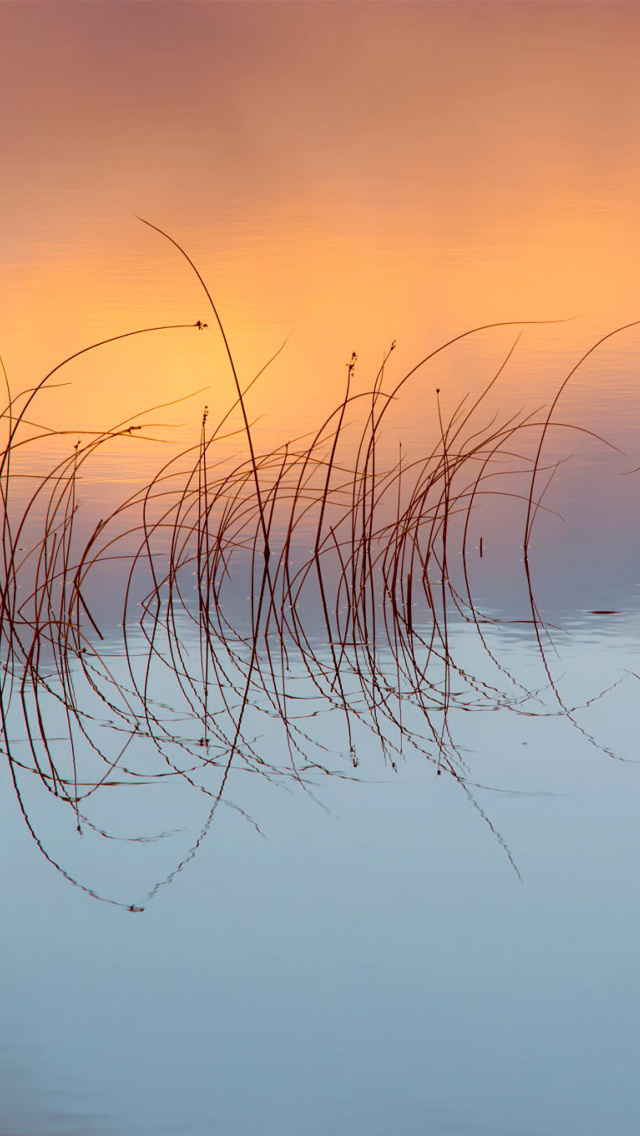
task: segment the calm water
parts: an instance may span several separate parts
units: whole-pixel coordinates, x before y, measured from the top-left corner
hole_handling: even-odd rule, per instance
[[[47,872],[16,818],[10,794],[3,794],[3,958],[3,1133],[244,1133],[248,1131],[330,1133],[567,1133],[634,1133],[636,1124],[635,1038],[638,913],[633,898],[638,850],[635,677],[579,716],[581,724],[631,759],[627,765],[598,752],[566,721],[480,713],[454,723],[470,766],[477,797],[509,845],[523,878],[520,882],[499,845],[464,796],[414,760],[394,776],[365,759],[365,784],[322,782],[316,791],[328,814],[300,793],[244,783],[241,800],[263,827],[265,840],[228,809],[220,814],[199,858],[138,917],[93,903]],[[564,691],[578,704],[636,665],[637,641],[633,626],[616,632],[580,629],[566,640],[561,663],[571,677]],[[34,807],[70,864],[128,901],[166,869],[168,852],[155,845],[82,855],[36,801]],[[155,793],[142,804],[127,797],[116,814],[115,831],[157,832],[170,823],[196,831],[206,812],[174,792],[170,806]],[[542,677],[533,646],[514,636],[503,657],[532,685]],[[471,636],[459,633],[469,666],[479,663]]]
[[[636,1134],[638,772],[636,738],[638,650],[638,328],[606,341],[572,376],[554,418],[606,436],[616,451],[586,433],[550,432],[544,458],[571,458],[558,469],[537,522],[533,561],[541,613],[558,626],[550,661],[567,706],[580,706],[622,681],[575,717],[581,730],[558,716],[532,638],[515,624],[490,633],[490,646],[527,687],[541,690],[535,718],[509,712],[456,714],[453,724],[480,804],[514,856],[522,883],[486,822],[460,790],[415,758],[393,774],[363,745],[360,783],[328,778],[316,787],[318,800],[255,780],[233,786],[233,799],[257,818],[265,839],[231,809],[221,810],[199,856],[138,916],[93,902],[48,869],[27,835],[5,775],[1,798],[0,1136],[599,1136]],[[28,388],[60,360],[94,341],[138,327],[211,320],[205,299],[177,250],[134,218],[142,214],[183,242],[213,289],[245,383],[292,332],[284,350],[250,394],[257,441],[264,449],[317,427],[342,396],[349,355],[358,351],[357,390],[369,390],[385,349],[398,340],[388,371],[396,379],[446,340],[472,327],[500,321],[568,320],[526,328],[487,403],[482,422],[547,405],[576,362],[603,334],[640,318],[637,223],[640,11],[633,4],[65,4],[4,4],[0,12],[3,172],[0,182],[0,348],[15,390]],[[147,335],[77,360],[58,376],[68,385],[43,395],[33,419],[70,432],[68,443],[44,439],[23,458],[22,472],[35,472],[83,431],[106,428],[148,407],[193,397],[149,414],[148,440],[122,439],[100,453],[83,478],[81,523],[88,526],[178,448],[196,443],[203,405],[221,417],[233,397],[229,371],[212,327]],[[118,833],[181,830],[165,842],[85,850],[33,790],[32,806],[46,834],[83,875],[131,903],[165,873],[207,815],[191,795],[140,792],[107,802]],[[447,417],[467,392],[472,401],[501,366],[520,328],[488,330],[444,352],[417,373],[389,414],[383,453],[417,455],[436,437],[436,386]],[[523,618],[521,509],[505,500],[482,505],[486,556],[474,564],[475,587],[487,609],[505,618]],[[471,673],[490,674],[473,636],[460,623],[452,630],[457,655]],[[314,727],[327,747],[344,744],[328,721]],[[243,446],[233,437],[219,451],[227,464]],[[261,745],[279,747],[266,726]]]

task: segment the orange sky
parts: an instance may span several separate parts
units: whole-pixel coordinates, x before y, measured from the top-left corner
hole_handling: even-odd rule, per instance
[[[3,171],[0,181],[0,344],[15,387],[29,385],[67,354],[97,339],[135,327],[207,319],[206,302],[174,250],[134,218],[138,212],[170,231],[196,259],[220,307],[242,374],[247,380],[292,330],[288,347],[252,397],[266,442],[311,427],[338,396],[351,350],[359,351],[361,383],[366,386],[390,340],[398,339],[397,374],[449,335],[492,320],[578,317],[565,327],[527,333],[507,383],[526,402],[600,332],[639,316],[640,74],[636,65],[640,12],[633,4],[459,3],[41,3],[0,6],[0,65]],[[227,405],[232,386],[215,333],[176,332],[111,348],[68,369],[69,387],[42,400],[43,416],[55,425],[104,427],[142,407],[204,387],[213,410]],[[500,334],[478,345],[478,360],[443,362],[439,374],[452,398],[483,381],[508,344]],[[628,337],[615,350],[618,379],[638,341]],[[174,417],[199,422],[204,395]],[[436,380],[427,375],[415,398],[430,399]],[[588,393],[596,412],[603,385]],[[416,418],[416,404],[407,406],[407,429]]]

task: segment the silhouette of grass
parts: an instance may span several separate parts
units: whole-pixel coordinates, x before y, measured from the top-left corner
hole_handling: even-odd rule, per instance
[[[101,433],[88,431],[24,494],[24,475],[16,472],[15,455],[65,433],[34,425],[30,414],[40,394],[72,359],[132,336],[205,329],[203,322],[132,330],[83,348],[56,365],[37,386],[13,396],[7,374],[0,475],[3,547],[0,564],[1,742],[22,816],[38,849],[58,873],[92,897],[138,912],[196,856],[222,802],[246,814],[229,796],[230,781],[253,774],[312,793],[320,776],[356,778],[358,768],[375,750],[392,771],[411,754],[431,763],[436,774],[453,778],[515,862],[475,796],[454,734],[454,714],[499,709],[534,715],[539,694],[522,686],[488,643],[485,627],[500,622],[477,609],[469,566],[472,517],[484,495],[522,500],[524,577],[534,635],[559,713],[583,730],[558,690],[547,657],[546,631],[534,598],[531,547],[534,522],[555,465],[543,465],[543,448],[565,380],[549,409],[481,424],[477,414],[518,344],[519,332],[499,369],[474,403],[461,402],[447,422],[436,390],[437,441],[424,455],[384,463],[379,446],[389,410],[422,366],[457,342],[509,322],[473,329],[439,347],[385,390],[393,343],[369,391],[353,393],[357,356],[350,357],[343,398],[314,434],[263,453],[256,447],[246,399],[254,380],[243,388],[220,316],[197,266],[174,239],[150,224],[179,251],[200,283],[226,348],[236,394],[231,406],[217,422],[203,409],[198,443],[167,460],[150,481],[88,527],[79,524],[80,476],[114,438],[144,436],[150,411]],[[31,778],[72,813],[77,834],[118,839],[89,816],[90,799],[105,789],[180,781],[206,797],[208,812],[196,839],[140,902],[115,899],[85,884],[52,853],[32,820],[29,797]],[[470,673],[455,654],[452,619],[472,628],[497,680]],[[107,579],[119,600],[119,634],[103,631],[92,600]],[[246,456],[224,462],[220,443],[234,433],[243,443]],[[528,491],[518,495],[507,479],[527,476]],[[234,411],[240,414],[240,431],[229,428]],[[267,743],[261,742],[262,722],[270,728]]]

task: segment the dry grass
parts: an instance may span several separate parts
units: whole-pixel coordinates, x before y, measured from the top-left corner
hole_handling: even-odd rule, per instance
[[[0,620],[2,655],[2,748],[25,823],[43,856],[69,881],[94,897],[138,911],[195,856],[235,775],[250,774],[311,789],[322,776],[358,777],[358,766],[375,751],[392,771],[409,755],[418,756],[458,784],[496,832],[473,795],[451,723],[456,713],[500,708],[529,714],[536,694],[523,688],[489,646],[485,627],[496,620],[479,611],[472,589],[471,558],[482,554],[473,522],[480,499],[513,493],[513,478],[528,486],[521,495],[524,579],[531,621],[559,712],[575,719],[556,688],[547,659],[547,635],[534,599],[531,551],[534,524],[551,469],[544,466],[543,449],[557,400],[543,413],[479,425],[479,412],[502,367],[474,404],[464,400],[445,422],[436,392],[437,443],[421,457],[383,464],[380,445],[390,405],[409,390],[418,368],[451,345],[445,343],[399,380],[386,381],[394,344],[366,393],[354,393],[355,355],[348,364],[344,397],[314,435],[262,454],[254,443],[247,402],[216,307],[196,266],[170,236],[197,276],[226,347],[236,400],[218,423],[203,410],[199,443],[168,461],[147,485],[88,526],[79,522],[80,477],[111,440],[144,430],[143,419],[122,421],[107,432],[82,435],[65,458],[36,479],[26,494],[15,459],[52,436],[31,422],[38,395],[70,360],[113,341],[92,344],[58,365],[34,388],[13,396],[7,379],[0,481],[3,539]],[[88,815],[95,795],[107,788],[180,780],[208,798],[205,824],[188,850],[139,904],[113,899],[82,883],[48,849],[31,817],[29,798],[33,778],[69,812],[78,833],[110,838]],[[471,674],[454,650],[453,621],[472,627],[497,680]],[[119,604],[118,631],[103,631],[92,599],[108,588]],[[220,464],[221,446],[237,415],[245,455],[233,465]],[[144,328],[117,337],[169,333],[170,328]],[[260,741],[260,720],[269,722],[269,742]]]

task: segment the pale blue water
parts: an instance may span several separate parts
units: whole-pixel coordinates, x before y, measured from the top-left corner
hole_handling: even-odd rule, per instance
[[[221,811],[200,855],[140,916],[92,902],[54,875],[30,844],[9,793],[2,793],[2,1034],[0,1128],[3,1136],[240,1136],[258,1132],[276,1136],[476,1136],[631,1136],[637,1131],[636,1028],[638,1013],[637,959],[638,765],[615,761],[595,749],[568,723],[551,718],[532,720],[504,712],[461,716],[455,723],[474,779],[501,790],[476,794],[513,853],[522,883],[488,828],[455,786],[413,760],[395,776],[363,761],[364,785],[326,780],[317,792],[330,815],[299,793],[246,782],[242,801],[261,822],[266,840],[231,811]],[[581,702],[636,664],[638,641],[633,625],[608,634],[580,629],[564,642],[555,673],[566,671],[566,698]],[[635,759],[637,679],[631,678],[579,717],[580,723],[627,758]],[[138,879],[130,845],[110,849],[110,889],[127,895]],[[532,646],[510,632],[503,657],[532,685],[542,682]],[[157,830],[158,807],[130,797],[122,809],[122,829]],[[177,798],[179,822],[203,820],[202,810]],[[458,631],[459,646],[476,665],[479,655],[467,633]],[[146,872],[163,862],[164,851],[149,845]],[[52,821],[47,832],[66,845]],[[104,868],[88,859],[99,880]]]

